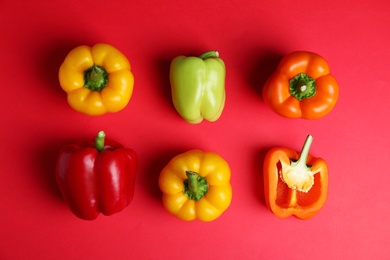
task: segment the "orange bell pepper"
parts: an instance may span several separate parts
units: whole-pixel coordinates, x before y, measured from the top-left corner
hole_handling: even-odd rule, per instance
[[[312,217],[322,208],[326,201],[328,192],[328,168],[327,164],[323,159],[314,157],[309,154],[309,150],[313,139],[309,134],[300,154],[293,150],[286,148],[281,148],[277,147],[270,150],[267,154],[264,161],[264,184],[265,198],[267,206],[275,215],[281,218],[286,218],[292,215],[300,219],[308,219]]]
[[[265,103],[270,106],[272,110],[282,116],[289,118],[294,118],[317,119],[327,115],[334,107],[338,99],[339,93],[339,89],[337,81],[330,73],[328,64],[324,58],[314,52],[294,52],[287,55],[282,59],[276,70],[267,81],[263,88],[263,98]]]

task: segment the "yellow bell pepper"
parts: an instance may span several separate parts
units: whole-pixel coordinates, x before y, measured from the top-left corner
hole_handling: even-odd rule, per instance
[[[116,112],[122,110],[128,103],[132,95],[134,84],[134,79],[128,59],[121,52],[111,45],[99,43],[91,47],[83,45],[71,50],[60,67],[59,72],[59,81],[62,88],[67,94],[68,103],[75,110],[88,115],[101,115],[110,112]]]
[[[191,150],[174,157],[162,170],[159,177],[159,186],[163,193],[162,199],[164,207],[172,214],[180,219],[187,221],[198,219],[205,222],[212,221],[219,217],[230,205],[232,198],[232,187],[230,183],[231,171],[227,162],[219,155],[213,152],[205,152],[198,150]]]

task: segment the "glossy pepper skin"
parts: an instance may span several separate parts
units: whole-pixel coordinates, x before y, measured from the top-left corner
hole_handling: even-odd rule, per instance
[[[196,219],[207,222],[212,221],[219,217],[229,206],[232,199],[232,187],[230,183],[231,173],[228,163],[220,156],[213,152],[205,152],[198,150],[191,150],[174,157],[162,170],[159,177],[159,186],[163,193],[162,199],[165,209],[178,218],[187,221],[191,221]]]
[[[118,50],[114,47],[108,44],[99,43],[91,47],[83,45],[71,50],[60,67],[59,72],[59,81],[62,88],[67,94],[68,103],[74,109],[79,112],[89,115],[96,116],[111,112],[117,112],[126,107],[133,93],[134,79],[128,59]]]
[[[281,218],[285,218],[292,216],[304,220],[309,219],[319,212],[326,202],[328,191],[328,168],[327,164],[323,159],[314,157],[309,154],[310,146],[312,142],[312,136],[309,135],[300,154],[291,149],[282,147],[276,147],[270,150],[267,154],[264,161],[264,182],[265,200],[268,207],[275,215]]]
[[[224,62],[219,56],[218,51],[210,51],[203,54],[199,57],[192,57],[178,56],[172,60],[170,68],[170,78],[172,99],[175,108],[180,115],[184,119],[189,123],[194,124],[198,124],[204,119],[212,122],[217,120],[221,116],[225,102],[225,84],[226,70]]]
[[[112,140],[105,140],[105,134],[101,130],[97,135],[95,142],[88,140],[77,143],[64,146],[58,155],[56,167],[56,180],[64,199],[74,214],[78,217],[85,220],[93,220],[97,218],[100,213],[108,216],[119,212],[128,206],[133,197],[137,164],[137,156],[134,150],[126,148]]]
[[[263,88],[263,98],[266,104],[275,112],[284,117],[291,118],[302,118],[311,120],[320,118],[326,115],[334,108],[339,96],[339,87],[337,81],[330,72],[329,66],[325,59],[316,53],[300,51],[291,53],[285,56],[281,61],[276,70],[267,81]]]

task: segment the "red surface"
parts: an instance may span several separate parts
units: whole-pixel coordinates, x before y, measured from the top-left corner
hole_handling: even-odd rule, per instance
[[[259,1],[171,1],[16,1],[4,0],[0,5],[1,19],[1,102],[3,109],[0,129],[2,138],[0,196],[1,212],[0,259],[177,259],[185,257],[189,259],[284,259],[384,259],[390,257],[390,234],[389,230],[390,200],[388,167],[390,139],[389,106],[390,85],[389,76],[390,2],[386,0],[363,1],[277,1],[273,0]],[[134,199],[131,205],[122,212],[110,217],[101,216],[93,222],[80,220],[73,215],[62,200],[54,178],[55,159],[61,146],[80,138],[92,138],[102,128],[108,136],[136,150],[140,159]],[[57,80],[58,68],[68,52],[80,44],[92,45],[99,42],[111,43],[130,59],[135,77],[135,91],[129,104],[122,112],[96,117],[86,116],[71,110]],[[218,219],[210,223],[181,221],[170,215],[163,207],[157,181],[160,170],[174,155],[193,148],[216,151],[228,161],[232,170],[233,201],[228,210]],[[329,198],[322,211],[311,220],[279,219],[266,208],[262,188],[262,161],[267,150],[274,146],[285,146],[299,150],[308,133],[315,137],[311,153],[328,161],[330,171]],[[263,83],[272,72],[283,55],[295,50],[306,50],[319,53],[327,59],[340,87],[340,100],[328,117],[313,121],[281,118],[266,107],[260,95]],[[170,62],[176,55],[197,55],[209,49],[218,49],[227,66],[226,92],[227,98],[223,114],[217,122],[189,125],[179,117],[172,105],[168,75]]]

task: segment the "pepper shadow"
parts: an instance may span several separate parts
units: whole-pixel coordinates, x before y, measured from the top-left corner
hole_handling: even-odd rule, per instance
[[[80,45],[85,44],[85,42],[81,43],[75,40],[54,39],[50,41],[47,41],[45,45],[40,46],[38,50],[37,49],[35,53],[36,57],[33,57],[34,60],[39,61],[38,66],[34,66],[37,68],[37,74],[41,79],[45,81],[43,85],[45,86],[49,86],[49,89],[45,89],[46,92],[51,91],[55,96],[63,98],[66,97],[66,93],[61,89],[58,78],[58,72],[61,65],[67,55],[71,50]]]
[[[266,208],[266,205],[264,193],[264,171],[263,173],[264,160],[267,153],[271,148],[271,147],[267,148],[261,147],[263,148],[256,149],[254,150],[253,161],[253,172],[252,176],[253,178],[251,183],[253,184],[252,189],[256,198],[258,198],[259,202],[265,206]]]
[[[263,87],[268,78],[270,77],[277,67],[280,61],[284,55],[281,52],[273,50],[267,50],[252,56],[255,57],[251,59],[252,64],[250,69],[245,73],[247,82],[252,89],[257,95],[262,96]]]
[[[183,152],[182,150],[171,150],[169,151],[162,151],[158,152],[151,156],[151,158],[147,160],[146,164],[147,166],[145,171],[143,171],[140,177],[140,182],[142,186],[147,190],[150,195],[160,202],[161,200],[162,193],[159,187],[158,181],[161,170],[166,166],[173,157]]]
[[[47,141],[40,146],[41,148],[34,152],[35,156],[33,159],[34,164],[38,167],[35,171],[39,173],[38,177],[38,185],[41,185],[41,188],[46,191],[50,194],[58,201],[62,201],[62,195],[57,185],[55,174],[56,168],[56,163],[58,155],[60,151],[64,144],[71,143],[73,140],[61,140],[57,139],[55,140]]]
[[[162,98],[165,102],[168,107],[174,111],[175,111],[174,106],[172,101],[171,92],[170,80],[169,76],[170,72],[170,64],[172,60],[172,57],[162,57],[158,59],[156,59],[155,68],[155,74],[157,78],[156,82],[158,82],[159,90],[159,92]]]

